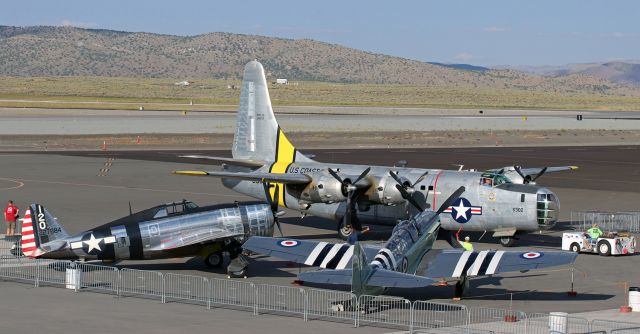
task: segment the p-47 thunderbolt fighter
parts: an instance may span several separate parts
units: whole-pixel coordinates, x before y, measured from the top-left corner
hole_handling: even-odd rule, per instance
[[[458,231],[462,226],[465,231],[488,231],[499,237],[503,245],[509,246],[514,243],[517,234],[545,229],[555,224],[559,215],[559,201],[556,195],[548,189],[537,185],[513,183],[504,173],[511,170],[501,169],[484,172],[322,163],[315,161],[298,151],[285,135],[276,120],[272,109],[263,67],[258,61],[252,61],[246,64],[231,158],[200,156],[187,156],[191,158],[209,159],[223,162],[224,171],[176,171],[177,174],[221,177],[225,186],[238,192],[260,199],[265,196],[260,183],[270,182],[270,198],[279,205],[298,211],[338,221],[338,231],[345,240],[352,229],[346,228],[343,217],[349,214],[356,230],[361,229],[361,223],[393,225],[400,219],[409,219],[411,215],[409,202],[416,202],[423,208],[436,208],[461,185],[467,188],[465,196],[456,200],[441,219],[443,228],[450,231]],[[568,168],[528,169],[525,178]],[[430,202],[425,200],[429,194]],[[279,196],[275,196],[277,188]]]
[[[208,267],[220,267],[223,263],[223,252],[228,252],[233,260],[241,253],[241,245],[249,236],[273,236],[274,228],[277,218],[268,204],[257,202],[234,203],[200,207],[189,201],[184,201],[161,205],[132,214],[95,228],[70,236],[51,214],[42,205],[34,204],[29,207],[23,219],[21,244],[23,255],[34,258],[94,260],[112,261],[171,258],[189,256],[200,256]],[[243,276],[245,268],[240,268],[238,276]]]
[[[498,251],[472,251],[432,249],[440,225],[438,216],[445,211],[465,188],[461,187],[443,203],[439,210],[421,212],[411,219],[399,222],[395,227],[391,236],[383,247],[368,245],[333,244],[325,242],[303,240],[251,237],[242,247],[247,250],[311,266],[324,268],[324,270],[303,272],[297,276],[301,281],[322,284],[351,285],[353,293],[358,296],[382,294],[387,288],[421,288],[432,284],[438,279],[452,278],[458,281],[456,288],[456,296],[461,297],[468,285],[468,278],[509,272],[520,271],[570,264],[575,261],[576,255],[568,252]]]

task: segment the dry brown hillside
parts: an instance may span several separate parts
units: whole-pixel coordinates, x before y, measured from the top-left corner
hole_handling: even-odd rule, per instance
[[[178,80],[187,80],[207,78],[240,78],[244,64],[251,59],[258,59],[263,63],[271,78],[282,77],[292,80],[306,80],[357,83],[388,83],[436,85],[462,87],[528,90],[550,92],[577,92],[621,95],[625,94],[638,95],[638,90],[604,80],[582,75],[563,76],[554,78],[529,75],[513,70],[468,71],[401,58],[361,51],[337,45],[309,40],[294,40],[259,36],[218,33],[182,37],[147,33],[136,33],[68,27],[18,27],[0,26],[0,76],[96,76],[174,78]]]

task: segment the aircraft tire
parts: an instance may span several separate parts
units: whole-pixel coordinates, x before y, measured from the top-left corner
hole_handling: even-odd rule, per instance
[[[504,247],[511,247],[515,245],[516,239],[513,237],[500,237],[499,240],[500,244]]]
[[[341,220],[338,225],[337,230],[339,236],[341,240],[347,241],[351,233],[352,233],[350,229],[347,229],[344,223],[344,220]]]
[[[216,252],[209,254],[204,260],[204,262],[207,267],[214,268],[220,268],[222,265],[224,261],[223,253],[221,252]]]
[[[602,256],[610,256],[611,254],[611,245],[605,240],[603,240],[598,243],[597,248],[598,254]]]

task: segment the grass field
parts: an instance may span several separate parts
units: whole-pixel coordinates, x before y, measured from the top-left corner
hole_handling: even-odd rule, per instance
[[[314,82],[297,82],[289,85],[270,85],[270,93],[273,105],[290,106],[365,106],[455,108],[590,110],[640,110],[640,93],[621,95],[575,92],[552,92],[522,89],[496,89],[409,85],[371,84],[345,84]],[[0,77],[0,107],[80,108],[93,109],[137,109],[143,104],[147,110],[236,110],[239,98],[240,89],[229,89],[228,85],[239,87],[241,81],[213,80],[200,80],[187,87],[177,86],[173,84],[178,80],[166,79],[117,78],[108,77]]]

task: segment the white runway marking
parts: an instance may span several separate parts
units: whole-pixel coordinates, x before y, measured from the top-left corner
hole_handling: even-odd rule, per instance
[[[0,189],[1,190],[9,190],[16,189],[20,188],[24,186],[24,183],[13,179],[5,178],[0,178],[0,180],[3,180],[17,184],[17,185],[11,187],[1,188]]]

